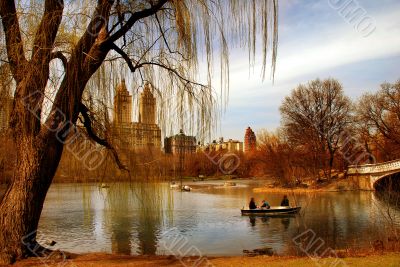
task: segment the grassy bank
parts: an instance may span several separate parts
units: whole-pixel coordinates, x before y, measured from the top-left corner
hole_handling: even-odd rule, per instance
[[[66,262],[54,261],[43,262],[38,259],[29,259],[18,262],[12,266],[24,267],[31,266],[83,266],[92,266],[96,267],[115,266],[206,266],[207,262],[211,266],[293,266],[305,267],[312,266],[361,266],[365,267],[374,266],[400,266],[400,253],[388,253],[364,256],[360,257],[332,258],[313,259],[306,257],[290,257],[266,256],[246,257],[242,256],[230,257],[216,257],[204,258],[199,261],[199,258],[194,257],[190,258],[183,258],[182,262],[173,256],[130,256],[96,253],[76,256]]]
[[[283,187],[270,185],[266,185],[262,187],[254,188],[253,191],[255,192],[278,193],[303,193],[326,192],[334,192],[355,191],[360,190],[356,184],[350,179],[347,179],[343,177],[341,178],[334,178],[330,180],[325,180],[321,182],[317,183],[311,183],[306,185],[306,187]]]

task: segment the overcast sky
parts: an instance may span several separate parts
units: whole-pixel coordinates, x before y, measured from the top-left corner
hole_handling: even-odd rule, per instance
[[[367,0],[363,1],[343,0],[323,0],[319,1],[299,0],[284,0],[280,1],[279,21],[279,40],[277,66],[274,85],[269,78],[261,82],[260,69],[256,67],[249,76],[248,59],[248,53],[242,49],[232,49],[230,57],[231,64],[229,102],[225,112],[221,119],[220,129],[214,136],[243,140],[245,128],[250,125],[256,132],[264,128],[273,130],[280,125],[279,107],[283,98],[287,95],[299,84],[317,78],[336,78],[342,83],[345,93],[354,100],[365,92],[376,91],[382,82],[393,82],[400,79],[400,0]],[[352,9],[357,5],[365,11],[363,24],[358,24],[343,17],[340,7],[342,3],[349,3],[348,9]]]

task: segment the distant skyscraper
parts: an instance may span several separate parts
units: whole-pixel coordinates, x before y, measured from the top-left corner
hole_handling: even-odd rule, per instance
[[[156,112],[156,102],[155,98],[151,92],[150,91],[150,87],[147,83],[143,91],[140,96],[139,105],[139,123],[148,124],[155,124]]]
[[[117,87],[116,94],[114,98],[114,122],[116,125],[129,124],[132,122],[132,97],[126,87],[125,80],[122,80],[121,85],[120,83]]]
[[[252,129],[249,126],[246,130],[244,140],[244,151],[245,153],[249,152],[257,150],[256,149],[256,136]]]
[[[161,131],[156,122],[156,101],[150,89],[150,84],[147,83],[139,99],[139,122],[132,122],[132,97],[126,87],[124,79],[121,84],[117,88],[114,100],[114,111],[113,132],[115,141],[119,146],[120,148],[127,149],[131,149],[154,148],[161,149]]]

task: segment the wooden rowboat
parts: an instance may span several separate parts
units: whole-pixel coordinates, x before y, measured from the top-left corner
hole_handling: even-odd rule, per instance
[[[269,216],[278,215],[295,214],[299,212],[301,208],[302,207],[290,207],[278,206],[274,206],[276,207],[272,207],[269,209],[241,209],[241,214],[244,215],[252,215]]]

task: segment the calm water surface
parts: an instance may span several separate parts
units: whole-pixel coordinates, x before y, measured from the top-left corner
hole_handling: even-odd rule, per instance
[[[400,211],[381,200],[372,192],[354,192],[289,195],[292,206],[295,202],[303,207],[300,215],[278,218],[270,218],[241,216],[239,209],[248,203],[250,197],[255,196],[257,203],[266,198],[272,205],[279,205],[282,194],[253,193],[253,188],[260,186],[260,182],[246,181],[239,181],[237,187],[224,187],[220,182],[203,182],[195,184],[211,184],[215,186],[205,186],[190,192],[171,191],[167,183],[151,185],[117,183],[102,189],[96,184],[91,185],[73,184],[54,184],[48,193],[39,226],[39,239],[58,241],[56,248],[78,253],[99,251],[130,254],[167,254],[178,253],[180,244],[185,244],[183,250],[191,250],[193,254],[220,255],[241,255],[244,249],[253,249],[269,246],[277,253],[282,255],[299,253],[292,238],[309,229],[325,241],[325,246],[335,249],[350,247],[365,247],[378,238],[384,240],[387,228],[399,225]],[[388,211],[394,222],[388,219]]]

